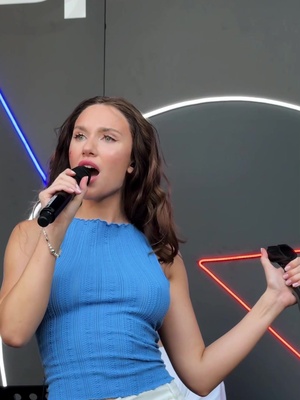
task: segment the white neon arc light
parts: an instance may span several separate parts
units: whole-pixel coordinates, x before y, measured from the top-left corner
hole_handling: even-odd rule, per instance
[[[276,100],[265,98],[246,96],[218,96],[214,97],[209,97],[194,99],[176,103],[163,107],[154,110],[143,114],[144,118],[148,118],[181,108],[195,105],[211,103],[224,102],[233,102],[237,101],[242,102],[248,102],[266,104],[291,109],[296,111],[300,111],[300,106],[294,104]],[[5,387],[7,386],[7,382],[2,346],[2,341],[0,336],[0,369],[2,382],[2,386]],[[33,215],[29,215],[29,219],[32,219]],[[42,173],[37,169],[38,173]],[[26,151],[27,149],[26,145],[25,147]]]
[[[7,5],[24,4],[38,3],[40,2],[47,1],[45,0],[0,0],[0,5]]]
[[[163,107],[157,109],[143,114],[144,118],[148,118],[171,111],[177,109],[195,105],[211,103],[222,102],[233,102],[237,101],[242,102],[251,102],[256,103],[267,104],[286,108],[295,110],[300,112],[300,106],[294,104],[272,99],[256,97],[244,96],[218,96],[214,97],[208,97],[185,101],[176,103]]]

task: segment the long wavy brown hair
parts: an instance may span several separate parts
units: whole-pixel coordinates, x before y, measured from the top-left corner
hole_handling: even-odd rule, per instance
[[[126,175],[122,192],[123,207],[126,216],[131,223],[144,233],[160,262],[171,264],[178,253],[181,240],[177,237],[170,198],[170,187],[169,182],[163,170],[164,161],[159,144],[159,140],[156,130],[152,124],[144,118],[138,109],[125,99],[117,97],[104,97],[96,96],[80,103],[65,121],[58,131],[58,143],[55,151],[50,160],[49,167],[49,176],[48,187],[63,170],[70,167],[69,160],[69,147],[75,123],[82,111],[91,105],[103,104],[115,107],[126,117],[131,131],[133,142],[131,158],[134,172]]]

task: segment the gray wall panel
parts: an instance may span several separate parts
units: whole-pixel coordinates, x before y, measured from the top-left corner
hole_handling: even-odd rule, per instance
[[[65,20],[64,15],[64,2],[59,0],[52,0],[40,3],[26,5],[0,6],[0,52],[1,56],[0,77],[0,86],[7,98],[28,138],[32,142],[42,165],[46,168],[50,153],[54,147],[56,138],[54,131],[78,102],[90,96],[103,93],[104,31],[104,0],[90,0],[87,9],[87,18]]]
[[[255,0],[251,2],[229,0],[225,2],[220,0],[154,0],[150,2],[135,0],[107,1],[107,19],[106,90],[107,94],[121,94],[125,97],[129,98],[145,112],[164,105],[187,99],[219,95],[248,95],[275,98],[286,101],[300,103],[298,71],[300,64],[298,49],[299,27],[297,16],[300,10],[299,1],[293,0],[271,2]]]

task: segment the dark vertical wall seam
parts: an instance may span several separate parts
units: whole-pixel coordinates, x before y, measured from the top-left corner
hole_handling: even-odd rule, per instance
[[[103,25],[104,33],[103,54],[103,96],[105,96],[106,90],[105,84],[106,78],[106,0],[104,0],[104,21]]]

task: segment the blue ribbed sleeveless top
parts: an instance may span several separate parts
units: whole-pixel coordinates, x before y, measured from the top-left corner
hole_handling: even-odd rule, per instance
[[[48,400],[96,400],[134,395],[153,389],[172,380],[165,368],[157,344],[158,337],[157,332],[169,307],[169,283],[145,236],[131,224],[112,224],[99,220],[83,220],[75,218],[70,225],[62,244],[62,254],[56,263],[49,303],[44,317],[37,331],[37,339],[49,389]]]

